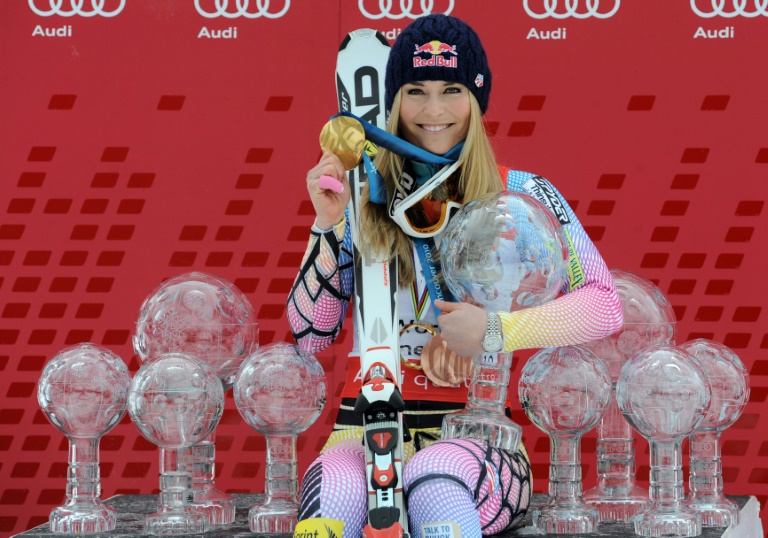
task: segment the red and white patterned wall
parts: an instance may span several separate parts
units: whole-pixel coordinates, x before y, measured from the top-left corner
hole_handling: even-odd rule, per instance
[[[609,264],[655,281],[673,304],[678,317],[678,342],[704,336],[728,345],[741,357],[751,374],[752,397],[742,417],[723,437],[725,493],[757,495],[764,506],[768,497],[768,418],[763,412],[768,394],[765,261],[768,178],[768,72],[763,66],[768,37],[768,15],[762,2],[694,0],[607,0],[584,2],[437,0],[433,2],[397,2],[370,0],[288,0],[231,2],[210,0],[13,0],[0,2],[0,185],[0,534],[16,533],[46,521],[50,510],[64,501],[67,441],[40,413],[35,387],[44,363],[68,345],[91,340],[120,354],[134,373],[139,368],[129,340],[142,301],[163,279],[197,269],[231,280],[245,292],[257,310],[262,343],[291,339],[283,306],[302,255],[313,214],[304,186],[305,173],[319,157],[318,131],[335,109],[334,69],[337,46],[348,30],[372,26],[391,38],[426,7],[464,18],[481,34],[495,75],[487,123],[501,163],[549,177],[571,202]],[[158,453],[126,418],[101,441],[102,496],[158,490]],[[232,493],[263,491],[264,441],[239,417],[230,394],[217,436],[217,486]],[[335,345],[318,357],[327,371],[331,397],[319,421],[299,440],[302,473],[330,430],[351,338],[347,328]],[[546,491],[548,439],[514,409],[532,455],[537,491]],[[583,440],[584,487],[595,483],[595,441],[593,433]],[[648,484],[647,442],[638,437],[639,482]],[[514,365],[514,390],[527,352]]]

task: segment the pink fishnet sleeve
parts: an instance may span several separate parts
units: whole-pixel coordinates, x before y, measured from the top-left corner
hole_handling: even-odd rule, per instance
[[[347,262],[351,257],[343,246],[346,228],[346,218],[331,230],[323,232],[313,230],[298,274],[287,300],[287,316],[294,338],[300,347],[314,353],[324,350],[334,341],[341,328],[349,301],[349,295],[351,264]]]
[[[542,306],[510,313],[500,313],[504,334],[505,344],[504,351],[508,352],[520,349],[552,347],[579,344],[603,337],[620,329],[622,320],[620,304],[614,290],[597,286],[585,286]]]

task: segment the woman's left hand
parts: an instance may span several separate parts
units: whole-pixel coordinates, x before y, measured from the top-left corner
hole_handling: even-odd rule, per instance
[[[437,320],[441,331],[441,336],[446,342],[449,348],[460,355],[471,356],[481,355],[484,351],[482,344],[485,335],[487,320],[487,314],[483,309],[465,302],[456,303],[436,300],[434,305],[442,311]]]

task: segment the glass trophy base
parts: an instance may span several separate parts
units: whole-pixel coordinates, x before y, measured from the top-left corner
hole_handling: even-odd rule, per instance
[[[295,527],[297,523],[298,504],[291,501],[283,500],[277,500],[261,505],[256,505],[249,510],[248,519],[251,532],[262,533],[293,533]]]
[[[584,501],[598,511],[600,522],[631,522],[634,516],[647,507],[649,501],[648,492],[638,487],[627,490],[626,488],[607,488],[603,489],[596,487],[584,493],[582,497]]]
[[[235,519],[235,499],[215,488],[208,488],[201,490],[194,490],[194,495],[191,507],[197,512],[205,514],[211,526],[227,525],[233,523]]]
[[[694,537],[700,535],[702,531],[701,518],[698,514],[683,510],[675,510],[667,509],[663,510],[655,509],[650,509],[635,516],[634,521],[635,533],[642,536],[661,537]]]
[[[534,510],[532,514],[532,520],[535,527],[546,534],[579,534],[592,533],[597,529],[599,522],[599,515],[597,510],[586,505],[571,505],[561,506],[547,506]]]
[[[522,428],[506,416],[502,414],[482,409],[466,409],[462,411],[445,415],[442,426],[442,439],[477,439],[487,441],[490,446],[514,452],[518,448],[522,435]]]
[[[207,517],[201,513],[187,509],[188,510],[162,511],[145,516],[144,530],[149,534],[159,536],[169,536],[191,534],[201,534],[209,531],[210,526]]]
[[[688,508],[701,516],[702,527],[727,527],[731,525],[737,525],[739,522],[739,509],[737,505],[725,499],[707,500],[702,499],[701,501],[691,499],[688,503]]]
[[[80,534],[107,532],[115,529],[117,519],[117,513],[113,508],[98,501],[92,501],[84,502],[80,501],[54,509],[49,516],[50,530],[55,533]]]

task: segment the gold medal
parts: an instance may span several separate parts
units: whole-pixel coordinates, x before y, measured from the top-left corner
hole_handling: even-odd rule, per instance
[[[429,324],[417,323],[411,323],[407,324],[401,329],[399,334],[401,338],[407,331],[413,328],[421,328],[428,332],[434,336],[438,335],[437,331],[434,327]],[[408,368],[416,370],[421,370],[423,369],[420,362],[412,362],[411,360],[404,358],[401,353],[400,358],[403,365]]]
[[[326,123],[321,130],[320,139],[320,145],[323,150],[328,150],[334,153],[341,161],[346,170],[353,170],[360,162],[365,146],[365,132],[361,123],[354,118],[347,116],[337,116]]]

